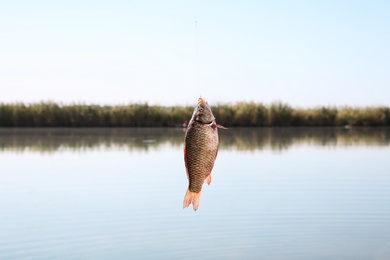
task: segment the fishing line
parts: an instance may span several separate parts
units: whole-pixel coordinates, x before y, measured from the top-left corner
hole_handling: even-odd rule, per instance
[[[201,88],[199,82],[200,75],[199,68],[199,50],[198,33],[198,29],[197,10],[197,1],[195,0],[194,3],[194,9],[195,31],[195,63],[196,61],[195,68],[195,88],[198,89],[199,92],[199,96],[201,96]]]

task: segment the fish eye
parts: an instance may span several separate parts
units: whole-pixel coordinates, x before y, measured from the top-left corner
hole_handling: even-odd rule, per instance
[[[203,107],[199,106],[198,105],[198,110],[199,112],[203,112]]]

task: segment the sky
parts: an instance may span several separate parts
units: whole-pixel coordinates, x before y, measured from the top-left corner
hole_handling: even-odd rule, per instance
[[[27,102],[52,101],[64,103],[125,104],[137,102],[146,102],[153,105],[195,105],[199,96],[207,98],[210,104],[244,101],[261,102],[267,104],[278,101],[299,107],[326,106],[365,106],[390,105],[390,1],[332,1],[270,1],[190,0],[100,1],[96,0],[38,1],[0,0],[0,102]]]

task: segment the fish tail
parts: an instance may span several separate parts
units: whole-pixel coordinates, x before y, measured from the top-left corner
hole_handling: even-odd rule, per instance
[[[192,202],[193,206],[194,211],[196,211],[198,209],[200,201],[200,198],[201,192],[193,192],[188,189],[187,190],[183,203],[183,208],[184,208],[188,207]]]

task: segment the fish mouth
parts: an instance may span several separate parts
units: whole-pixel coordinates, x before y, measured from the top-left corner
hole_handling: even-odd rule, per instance
[[[209,104],[208,103],[207,99],[200,97],[198,99],[198,104],[203,103]]]

